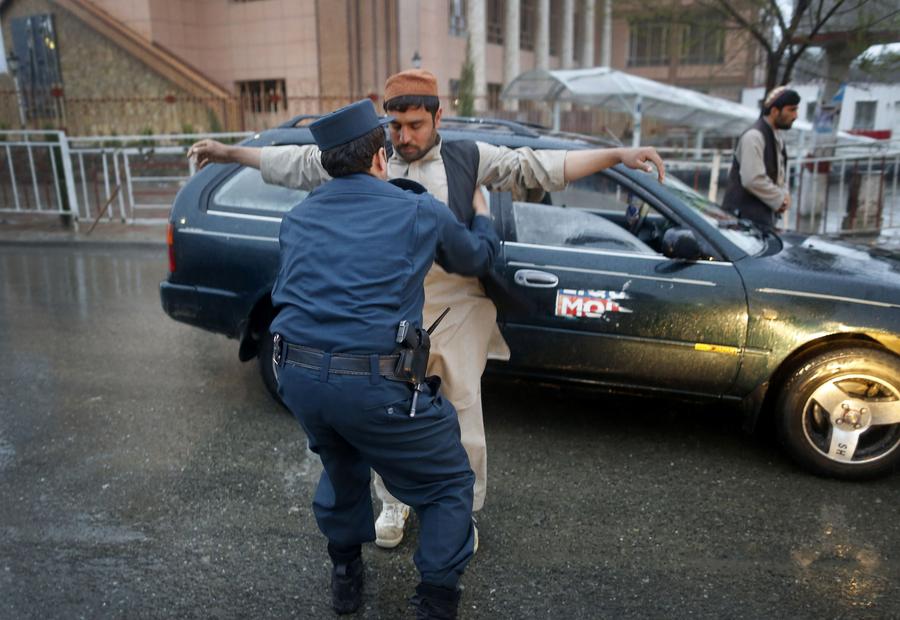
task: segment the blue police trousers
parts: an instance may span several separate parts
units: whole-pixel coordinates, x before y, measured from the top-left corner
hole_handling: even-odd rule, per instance
[[[324,368],[313,370],[287,362],[278,369],[280,396],[306,432],[311,450],[321,457],[323,469],[312,504],[318,525],[333,547],[347,549],[375,539],[374,519],[370,489],[370,468],[380,474],[391,494],[414,509],[420,520],[419,547],[414,557],[422,582],[449,588],[455,587],[473,553],[474,537],[472,514],[474,476],[461,443],[456,412],[451,403],[441,397],[436,385],[429,386],[418,398],[416,416],[409,417],[412,390],[408,384],[388,380],[378,375],[347,375],[330,373]]]

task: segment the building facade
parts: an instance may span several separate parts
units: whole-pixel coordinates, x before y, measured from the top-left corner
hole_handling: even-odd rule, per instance
[[[43,44],[32,31],[30,66],[19,70],[18,81],[26,97],[15,95],[15,81],[0,75],[0,121],[8,127],[18,126],[16,107],[23,108],[28,126],[63,126],[76,133],[130,133],[196,130],[255,129],[272,126],[298,114],[316,114],[368,95],[378,101],[386,76],[418,65],[437,74],[445,111],[454,113],[459,78],[469,44],[474,67],[477,111],[547,123],[549,113],[538,106],[501,101],[502,88],[519,73],[536,68],[575,68],[605,64],[653,79],[738,99],[743,88],[752,84],[756,49],[723,25],[690,11],[690,2],[638,11],[609,0],[7,0],[0,3],[6,53],[23,48],[22,20],[32,15],[36,23],[51,23],[56,33],[53,54],[60,70],[52,76],[39,74],[33,52]],[[616,119],[602,112],[576,109],[564,114],[563,127],[585,130],[600,125],[615,128]],[[55,116],[47,113],[51,103],[59,109]]]

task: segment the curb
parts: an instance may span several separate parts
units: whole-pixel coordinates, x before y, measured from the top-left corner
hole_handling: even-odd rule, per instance
[[[46,246],[69,247],[101,247],[112,248],[135,247],[149,249],[166,249],[166,241],[144,240],[134,240],[124,239],[120,240],[108,239],[76,239],[34,237],[32,238],[6,239],[0,238],[0,246]]]

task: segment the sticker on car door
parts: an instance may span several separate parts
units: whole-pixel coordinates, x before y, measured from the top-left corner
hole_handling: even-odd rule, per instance
[[[632,310],[624,306],[619,302],[630,299],[626,291],[558,289],[556,297],[555,315],[559,317],[597,319],[609,313],[632,313]]]

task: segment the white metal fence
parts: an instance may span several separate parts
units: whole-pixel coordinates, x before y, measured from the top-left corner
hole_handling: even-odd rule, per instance
[[[782,229],[818,233],[873,233],[887,231],[900,235],[900,194],[898,188],[900,169],[900,141],[885,141],[863,146],[834,147],[829,155],[789,156],[789,184],[792,202],[790,209],[779,224]],[[732,152],[709,149],[660,149],[669,171],[710,199],[720,204],[727,184],[727,175],[732,163]]]
[[[164,222],[177,192],[195,171],[185,155],[189,145],[199,139],[210,137],[227,142],[251,136],[251,132],[235,133],[69,137],[62,131],[0,131],[0,206],[0,213],[70,216],[77,227],[79,221]],[[837,147],[827,156],[792,157],[789,167],[793,206],[780,224],[783,229],[822,233],[894,231],[900,236],[900,197],[897,178],[900,173],[900,141],[878,142],[868,146]],[[721,202],[732,157],[730,152],[708,149],[660,149],[670,172],[716,202]]]
[[[245,138],[252,133],[242,133],[68,137],[62,131],[2,131],[0,135],[0,171],[0,213],[35,215],[61,215],[70,217],[75,225],[80,221],[93,221],[101,218],[131,223],[164,222],[177,192],[195,171],[185,154],[189,145],[199,139],[209,137],[225,141]]]
[[[0,131],[0,154],[5,160],[0,168],[0,212],[25,213],[41,213],[45,212],[62,213],[71,210],[71,205],[78,206],[75,195],[69,141],[62,131]]]

